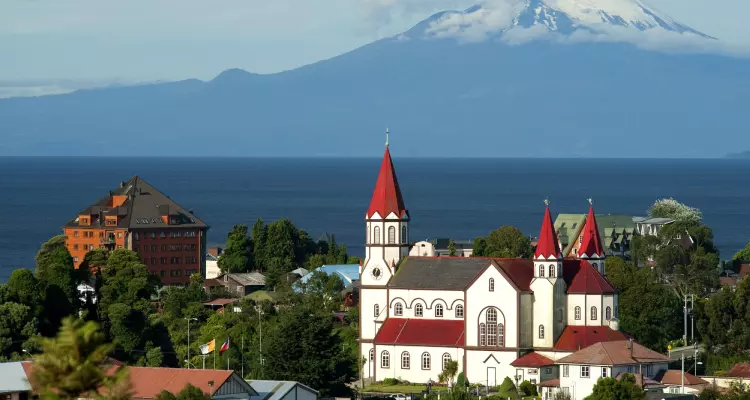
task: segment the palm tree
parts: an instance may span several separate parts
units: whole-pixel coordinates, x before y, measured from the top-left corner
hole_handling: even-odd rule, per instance
[[[449,361],[446,361],[444,369],[438,377],[440,383],[448,383],[452,390],[453,384],[455,377],[458,372],[458,362],[453,360]]]

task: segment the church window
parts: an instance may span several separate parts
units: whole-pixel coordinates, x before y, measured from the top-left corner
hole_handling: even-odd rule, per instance
[[[366,227],[366,243],[369,244],[370,242],[370,231],[369,227],[370,226]]]
[[[447,363],[451,361],[451,357],[450,354],[446,353],[444,353],[442,357],[442,369],[443,371],[446,369]]]
[[[579,237],[579,244],[582,244],[582,238],[583,238],[581,234]]]
[[[441,304],[437,304],[435,307],[435,316],[438,317],[443,317],[443,307]]]
[[[611,307],[607,306],[605,310],[605,316],[606,320],[611,320]]]
[[[460,304],[455,307],[455,317],[458,318],[463,318],[464,316],[464,310],[463,305],[460,305]]]
[[[544,339],[544,334],[545,334],[544,330],[544,326],[543,325],[539,325],[538,332],[539,339]]]
[[[383,351],[381,354],[381,367],[384,368],[390,368],[390,359],[389,352],[387,351]]]
[[[493,278],[490,278],[489,281],[489,290],[490,292],[494,292],[495,284],[495,282]]]
[[[497,323],[497,310],[493,309],[495,308],[491,308],[487,310],[487,323]]]
[[[431,361],[430,354],[426,352],[422,354],[422,369],[425,370],[430,370],[431,368]]]
[[[576,306],[574,310],[575,318],[575,320],[580,320],[581,318],[581,307],[577,306]]]
[[[488,323],[487,328],[487,346],[496,346],[497,344],[497,324]]]
[[[401,356],[401,368],[404,369],[410,369],[410,354],[407,352],[403,352]]]
[[[539,277],[545,277],[545,266],[540,264],[539,267]]]
[[[378,317],[380,313],[379,306],[380,305],[376,304],[374,306],[374,316],[377,317]]]
[[[399,302],[397,302],[394,307],[394,312],[395,316],[402,316],[403,314],[403,305]]]
[[[549,277],[555,277],[555,266],[553,265],[549,265]]]
[[[380,235],[380,228],[379,226],[375,226],[373,230],[373,236],[374,236],[373,240],[374,244],[380,244],[381,240]]]
[[[415,316],[418,317],[422,317],[423,315],[423,308],[422,304],[417,304],[415,307]]]
[[[479,330],[480,336],[479,341],[479,345],[481,346],[485,346],[486,344],[486,324],[484,323],[480,323]]]
[[[594,269],[598,270],[598,265],[597,263],[593,263],[593,265],[591,265],[595,268]]]
[[[498,346],[504,347],[504,325],[501,323],[497,326]]]
[[[406,226],[402,226],[401,229],[401,243],[406,243],[408,242],[407,237],[407,228]]]
[[[395,244],[396,242],[396,229],[394,226],[390,226],[389,228],[388,226],[388,244]]]
[[[596,320],[597,318],[597,308],[595,307],[591,307],[590,314],[591,314],[590,317],[591,320]]]
[[[375,350],[374,349],[370,349],[369,354],[369,360],[372,361],[374,360],[374,354]]]

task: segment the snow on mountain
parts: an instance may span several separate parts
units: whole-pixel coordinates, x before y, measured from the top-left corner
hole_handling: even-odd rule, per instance
[[[706,39],[714,38],[676,21],[670,17],[638,0],[489,0],[483,4],[474,6],[463,11],[446,11],[435,14],[415,26],[402,36],[408,38],[427,38],[458,37],[466,40],[475,41],[501,36],[519,28],[523,28],[539,36],[550,33],[570,35],[578,31],[596,34],[610,34],[614,31],[620,32],[666,32]]]

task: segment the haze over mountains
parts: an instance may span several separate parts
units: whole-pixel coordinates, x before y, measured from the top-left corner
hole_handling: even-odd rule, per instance
[[[720,157],[729,152],[750,148],[750,137],[743,117],[750,98],[750,60],[705,51],[719,47],[720,41],[682,24],[636,0],[507,0],[434,15],[402,34],[372,43],[334,58],[286,72],[262,76],[235,69],[225,71],[209,82],[194,80],[139,86],[87,90],[61,95],[0,100],[0,155],[263,156],[371,156],[381,154],[386,125],[392,130],[391,141],[395,155],[478,157]]]

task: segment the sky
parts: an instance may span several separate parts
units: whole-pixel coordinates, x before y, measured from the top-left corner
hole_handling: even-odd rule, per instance
[[[0,97],[18,94],[67,92],[72,89],[112,84],[195,78],[206,80],[229,68],[241,68],[252,72],[270,73],[291,69],[340,54],[381,38],[402,32],[435,12],[446,9],[463,9],[475,4],[475,0],[145,0],[1,0],[0,9]],[[750,0],[642,0],[678,21],[716,37],[729,44],[750,47]]]

